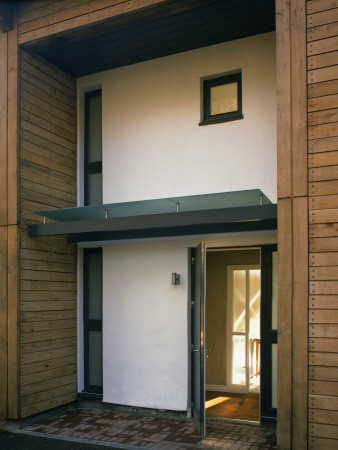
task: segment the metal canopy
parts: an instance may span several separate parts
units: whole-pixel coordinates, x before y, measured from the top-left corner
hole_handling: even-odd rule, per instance
[[[181,197],[83,207],[57,210],[39,211],[35,213],[59,222],[29,225],[29,236],[68,235],[68,242],[81,242],[128,239],[220,233],[277,229],[277,207],[259,190],[251,190],[195,196]]]

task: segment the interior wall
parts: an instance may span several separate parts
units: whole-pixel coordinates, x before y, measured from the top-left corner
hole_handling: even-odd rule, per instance
[[[267,33],[256,36],[219,44],[90,75],[77,80],[78,90],[86,90],[89,86],[102,85],[103,97],[103,203],[118,202],[260,188],[272,201],[276,202],[276,81],[275,58],[275,33]],[[242,70],[243,110],[244,119],[199,127],[201,118],[201,79],[238,70]]]
[[[260,264],[260,250],[251,250],[229,251],[211,251],[207,252],[206,289],[206,348],[210,350],[206,364],[206,384],[220,387],[228,385],[227,374],[227,269],[228,265],[251,264]]]

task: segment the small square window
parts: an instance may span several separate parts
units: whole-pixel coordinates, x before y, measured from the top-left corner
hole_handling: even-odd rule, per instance
[[[243,118],[242,111],[242,96],[241,73],[237,73],[203,81],[203,118],[200,125],[205,125],[215,123],[219,123]]]

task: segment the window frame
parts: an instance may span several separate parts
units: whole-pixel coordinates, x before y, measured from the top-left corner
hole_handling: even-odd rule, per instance
[[[261,248],[261,386],[265,387],[260,391],[260,413],[262,422],[277,422],[277,409],[272,406],[272,345],[278,344],[278,330],[272,328],[272,303],[273,281],[272,277],[273,271],[273,252],[278,252],[278,248],[276,244],[264,245]]]
[[[89,304],[90,300],[89,295],[89,283],[90,277],[89,275],[90,255],[95,254],[99,254],[101,258],[101,268],[103,268],[103,260],[102,262],[103,254],[102,247],[95,247],[93,248],[85,248],[83,255],[83,305],[84,347],[84,385],[83,394],[102,399],[103,387],[103,378],[101,385],[94,385],[90,384],[89,374],[91,362],[89,352],[89,335],[90,331],[97,331],[101,332],[101,348],[103,352],[103,340],[102,325],[103,319],[89,319]],[[101,310],[102,310],[103,299],[102,295],[96,300],[100,302]],[[101,364],[102,378],[103,376],[103,362],[101,357]],[[101,272],[101,288],[102,290],[103,276],[103,272]]]
[[[203,105],[202,111],[203,117],[199,125],[206,125],[225,122],[234,120],[243,119],[242,108],[242,76],[241,72],[239,72],[208,79],[204,79],[202,83],[203,95]],[[217,114],[212,115],[210,112],[211,108],[211,88],[228,84],[234,83],[235,81],[237,84],[237,91],[238,107],[237,111],[233,111],[225,113]]]

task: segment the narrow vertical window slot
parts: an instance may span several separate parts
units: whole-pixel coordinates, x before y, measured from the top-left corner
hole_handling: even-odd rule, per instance
[[[102,90],[95,90],[85,94],[85,161],[84,168],[85,174],[84,179],[85,187],[84,191],[85,205],[91,205],[102,204]]]
[[[102,394],[102,388],[103,384],[102,379],[102,248],[92,248],[84,250],[84,367],[84,389],[85,393],[98,394]]]

